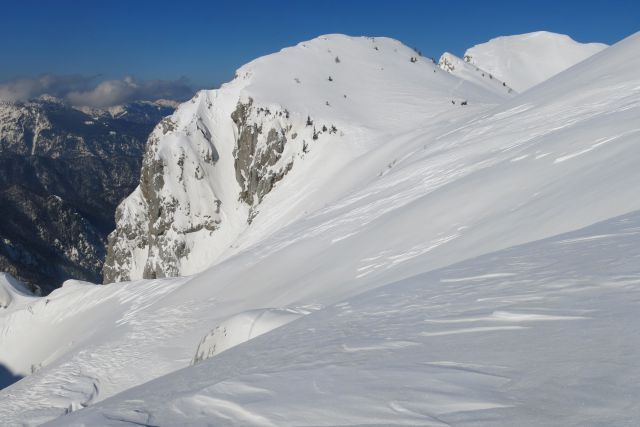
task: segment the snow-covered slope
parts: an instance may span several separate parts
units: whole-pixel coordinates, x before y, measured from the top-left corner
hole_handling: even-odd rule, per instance
[[[495,77],[490,73],[446,51],[440,58],[438,64],[440,68],[460,78],[471,82],[485,88],[490,91],[494,92],[498,95],[507,98],[514,96],[518,94],[504,82]]]
[[[7,273],[0,273],[0,309],[6,309],[10,307],[14,310],[17,305],[20,305],[34,296],[28,289],[28,288]]]
[[[477,67],[488,72],[491,76],[503,81],[518,92],[522,92],[544,81],[562,71],[589,57],[607,47],[600,43],[581,43],[574,41],[570,36],[543,31],[518,35],[498,37],[469,49],[465,52],[464,59]]]
[[[638,210],[640,127],[640,34],[636,34],[535,88],[496,106],[471,104],[467,107],[445,105],[416,97],[391,89],[372,114],[381,121],[336,135],[309,151],[304,168],[294,167],[260,203],[259,212],[218,264],[190,277],[138,281],[101,286],[72,282],[48,296],[0,313],[0,363],[15,375],[27,376],[0,392],[0,418],[7,424],[39,424],[182,368],[186,370],[118,397],[96,412],[78,411],[78,422],[120,425],[126,422],[156,425],[183,424],[185,416],[219,418],[222,425],[337,424],[367,424],[374,418],[399,424],[458,423],[492,424],[518,416],[541,417],[541,424],[553,423],[566,402],[594,402],[594,420],[620,420],[634,409],[634,386],[621,381],[637,374],[631,359],[622,355],[626,345],[637,343],[637,331],[629,321],[637,287],[635,257],[636,216],[496,256],[482,266],[469,259],[581,228]],[[218,354],[218,348],[256,336],[252,331],[266,332],[252,341]],[[591,336],[598,344],[619,336],[611,346],[585,346]],[[445,72],[432,73],[456,85],[461,81]],[[444,273],[428,273],[463,261]],[[195,418],[190,421],[199,426],[207,421]],[[174,391],[186,393],[180,403]],[[305,397],[316,396],[311,408]],[[286,394],[276,383],[293,390]],[[295,346],[274,350],[287,342]],[[579,394],[584,384],[590,393]],[[258,88],[253,102],[259,106]]]
[[[636,351],[640,346],[640,327],[637,320],[637,307],[640,300],[640,244],[640,212],[636,212],[568,234],[483,256],[431,273],[414,276],[346,300],[190,368],[184,369],[53,422],[51,426],[127,426],[132,425],[189,426],[361,426],[365,425],[476,426],[611,426],[634,425],[640,417],[640,368]]]
[[[337,170],[362,153],[386,141],[389,129],[410,128],[461,106],[451,103],[465,99],[471,105],[498,103],[504,96],[443,72],[431,61],[419,56],[411,49],[392,39],[328,35],[258,59],[239,69],[234,80],[218,90],[200,92],[195,98],[179,107],[174,115],[160,123],[149,139],[139,188],[121,205],[117,214],[117,229],[110,238],[110,247],[104,271],[105,282],[193,274],[207,267],[224,252],[259,214],[261,202],[293,169],[308,188],[299,188],[296,203],[310,193],[308,186],[327,186]],[[270,212],[272,220],[288,214],[293,207],[290,199]],[[315,204],[328,201],[313,192]]]

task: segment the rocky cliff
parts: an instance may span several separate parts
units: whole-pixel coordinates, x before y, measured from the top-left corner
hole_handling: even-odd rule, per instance
[[[285,108],[257,106],[252,98],[238,99],[232,111],[225,105],[218,105],[216,92],[202,91],[189,103],[157,125],[149,138],[142,166],[139,186],[128,199],[119,206],[116,213],[117,228],[109,237],[108,253],[104,268],[104,283],[140,278],[172,277],[205,267],[207,262],[202,256],[203,251],[214,258],[250,223],[261,201],[292,168],[296,157],[301,158],[310,149],[307,143],[319,138],[320,133],[308,125],[303,131],[293,131],[294,123]]]

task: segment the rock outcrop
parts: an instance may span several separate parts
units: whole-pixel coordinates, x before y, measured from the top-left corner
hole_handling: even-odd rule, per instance
[[[241,188],[240,199],[248,205],[253,206],[260,203],[263,197],[273,188],[274,184],[283,178],[293,165],[292,160],[280,168],[274,171],[273,167],[281,160],[287,140],[287,128],[282,128],[279,124],[274,124],[265,132],[263,122],[252,120],[252,116],[260,117],[262,114],[266,120],[271,116],[288,118],[289,113],[285,110],[280,109],[273,112],[264,108],[253,109],[253,99],[246,104],[238,103],[236,110],[232,113],[231,117],[238,130],[237,142],[233,152],[235,172],[237,181]],[[292,125],[288,125],[289,131]]]
[[[281,107],[264,107],[256,105],[253,99],[237,99],[233,110],[216,102],[217,94],[213,91],[202,91],[195,98],[158,124],[149,138],[143,161],[139,185],[132,195],[119,206],[116,213],[117,228],[109,237],[108,253],[104,267],[104,283],[142,278],[170,277],[197,271],[207,265],[202,256],[192,257],[192,253],[206,251],[213,259],[252,219],[261,201],[292,168],[294,156],[303,154],[309,148],[300,140],[296,142],[288,111]]]

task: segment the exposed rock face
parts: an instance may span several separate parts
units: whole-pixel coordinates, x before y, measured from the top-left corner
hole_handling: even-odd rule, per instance
[[[139,186],[118,208],[116,214],[117,229],[109,236],[108,252],[104,267],[104,283],[142,278],[170,277],[197,271],[207,265],[192,259],[192,252],[208,251],[212,258],[219,254],[256,213],[255,209],[278,181],[282,179],[293,166],[293,154],[285,155],[292,128],[287,111],[283,108],[256,106],[251,98],[244,101],[238,98],[233,111],[215,103],[216,91],[201,91],[192,101],[158,124],[149,138],[143,162]],[[302,152],[302,141],[298,141],[292,152]]]
[[[287,130],[279,127],[270,127],[265,133],[262,122],[251,122],[252,115],[257,115],[287,117],[289,112],[281,110],[273,112],[264,108],[253,109],[253,99],[246,104],[238,103],[236,110],[232,113],[231,117],[239,132],[233,154],[236,178],[241,188],[240,199],[251,207],[259,203],[266,194],[270,192],[276,182],[282,179],[293,165],[293,160],[277,170],[271,169],[281,160],[287,140]]]
[[[109,237],[108,252],[104,267],[104,283],[141,277],[150,278],[174,276],[180,272],[180,260],[188,254],[188,239],[195,234],[210,233],[216,230],[220,221],[220,205],[213,188],[206,183],[199,185],[217,161],[218,155],[211,139],[211,134],[203,122],[197,118],[183,126],[168,116],[156,126],[148,140],[142,164],[139,186],[116,210],[116,229]],[[186,137],[194,142],[190,145],[183,143]],[[192,107],[197,103],[193,101],[186,108]]]
[[[134,189],[138,180],[145,140],[153,125],[172,110],[149,103],[118,107],[116,116],[105,110],[79,111],[51,97],[23,103],[0,103],[0,214],[4,219],[0,223],[0,270],[11,273],[34,289],[41,288],[46,294],[67,279],[72,278],[99,282],[104,258],[106,254],[106,236],[114,228],[113,213],[118,203]]]

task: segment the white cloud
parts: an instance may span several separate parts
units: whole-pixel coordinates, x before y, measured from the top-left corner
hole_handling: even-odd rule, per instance
[[[62,76],[49,74],[45,74],[37,77],[22,77],[0,83],[0,99],[10,101],[20,101],[34,98],[43,94],[47,94],[58,97],[64,97],[69,91],[86,90],[89,88],[94,77],[74,75],[66,75]]]
[[[35,98],[45,94],[54,96],[67,101],[73,105],[97,107],[105,107],[140,100],[154,100],[163,98],[168,99],[183,100],[189,98],[194,92],[186,79],[169,80],[138,80],[132,77],[126,77],[121,80],[107,80],[96,83],[96,76],[60,75],[45,74],[37,77],[23,77],[0,83],[0,100],[13,101],[22,101]]]

